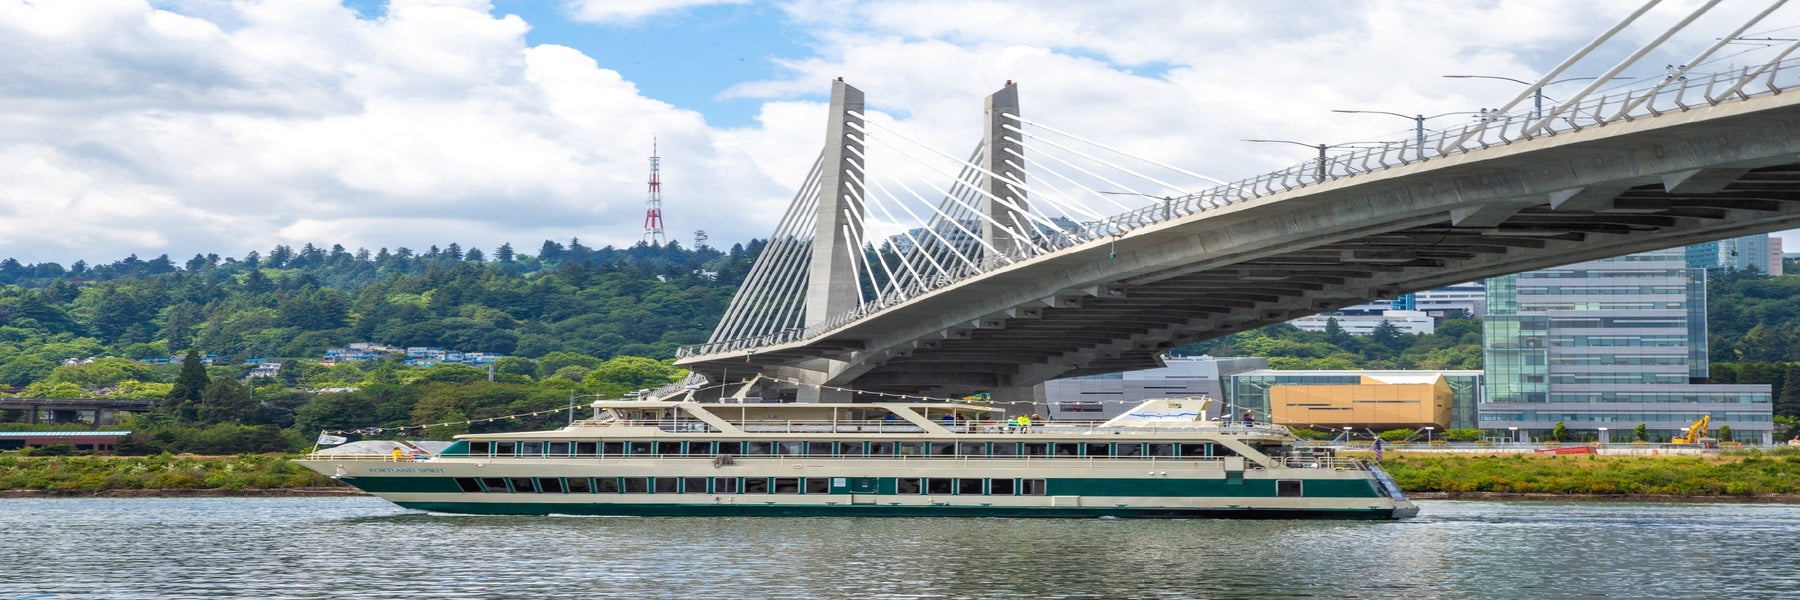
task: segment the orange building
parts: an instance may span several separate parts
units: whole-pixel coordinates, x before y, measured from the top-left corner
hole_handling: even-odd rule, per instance
[[[1454,395],[1448,380],[1442,374],[1363,376],[1359,384],[1276,385],[1269,388],[1270,413],[1275,424],[1334,429],[1345,426],[1374,429],[1420,428],[1430,426],[1445,430],[1450,422]]]

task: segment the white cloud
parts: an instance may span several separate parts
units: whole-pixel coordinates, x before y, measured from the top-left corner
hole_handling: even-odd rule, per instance
[[[650,18],[676,14],[694,7],[731,4],[747,4],[752,0],[566,0],[565,9],[573,20],[594,23],[628,24],[640,22]]]
[[[127,255],[242,254],[278,243],[419,248],[453,242],[489,250],[505,241],[531,251],[545,238],[626,245],[639,239],[650,139],[660,139],[671,238],[687,242],[692,229],[706,229],[718,245],[768,235],[824,141],[823,96],[839,75],[868,93],[869,107],[904,133],[952,154],[965,153],[976,139],[983,96],[1018,80],[1026,116],[1121,148],[1229,180],[1307,159],[1306,148],[1243,143],[1243,137],[1326,143],[1405,136],[1411,123],[1391,116],[1334,114],[1331,109],[1363,109],[1427,115],[1496,106],[1524,89],[1507,82],[1443,79],[1447,73],[1533,78],[1636,6],[1636,0],[1590,2],[1379,0],[1357,3],[1120,0],[1108,3],[995,0],[797,0],[781,5],[794,30],[806,32],[812,55],[785,58],[779,79],[743,81],[731,73],[698,74],[731,82],[725,97],[762,102],[754,125],[720,129],[693,110],[645,97],[633,82],[570,47],[526,42],[533,25],[478,0],[395,0],[375,17],[362,17],[332,0],[185,1],[179,14],[139,0],[0,3],[0,154],[0,255],[32,261],[108,261]],[[673,17],[711,1],[568,2],[573,19],[612,24]],[[1687,1],[1669,3],[1627,36],[1639,41],[1657,33]],[[1610,49],[1569,75],[1597,75],[1624,51]],[[1746,8],[1695,24],[1703,43]],[[1698,46],[1685,41],[1666,60],[1679,63]]]

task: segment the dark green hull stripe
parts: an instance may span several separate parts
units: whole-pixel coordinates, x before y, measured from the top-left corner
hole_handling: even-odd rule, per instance
[[[402,507],[423,511],[485,515],[550,515],[677,517],[803,517],[826,516],[851,517],[987,517],[1010,518],[1183,518],[1387,520],[1411,515],[1397,515],[1395,509],[1186,509],[1107,507],[989,507],[857,505],[817,506],[682,504],[589,504],[434,502],[396,502]]]

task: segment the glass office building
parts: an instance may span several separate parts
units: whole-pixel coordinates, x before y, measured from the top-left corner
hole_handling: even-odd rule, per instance
[[[1770,237],[1767,233],[1690,245],[1685,248],[1686,260],[1688,266],[1710,270],[1733,269],[1743,270],[1753,268],[1766,274],[1771,274],[1769,261],[1770,247]]]
[[[1773,427],[1769,385],[1704,384],[1707,373],[1705,271],[1688,266],[1687,249],[1675,248],[1493,278],[1486,283],[1488,312],[1484,325],[1485,392],[1478,414],[1480,427],[1497,436],[1541,437],[1560,423],[1581,439],[1605,438],[1629,442],[1632,428],[1644,423],[1652,441],[1667,440],[1704,415],[1711,415],[1713,428],[1730,425],[1733,439],[1768,444]]]

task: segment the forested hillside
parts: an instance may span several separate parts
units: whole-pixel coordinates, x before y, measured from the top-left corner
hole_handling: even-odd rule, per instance
[[[373,430],[439,438],[460,432],[550,426],[562,421],[571,398],[620,394],[673,381],[681,374],[668,364],[677,346],[704,341],[762,246],[758,241],[723,251],[670,245],[596,248],[546,241],[531,255],[504,245],[489,252],[452,245],[419,252],[276,247],[236,259],[201,254],[178,264],[164,256],[144,261],[134,256],[105,265],[0,263],[0,382],[33,397],[107,397],[156,400],[161,408],[124,424],[138,433],[129,451],[241,452],[295,450],[321,430]],[[1777,414],[1788,423],[1800,410],[1800,277],[1765,278],[1726,272],[1709,286],[1714,382],[1775,384]],[[1269,357],[1272,367],[1292,369],[1481,369],[1481,322],[1449,319],[1432,335],[1405,335],[1389,327],[1362,338],[1335,329],[1313,334],[1280,324],[1177,349],[1177,353]],[[505,354],[488,371],[464,365],[409,366],[396,357],[331,365],[318,362],[325,350],[356,342]],[[286,359],[277,376],[251,378],[246,359]],[[167,360],[189,351],[219,356],[210,368]],[[449,423],[426,431],[411,425]]]

